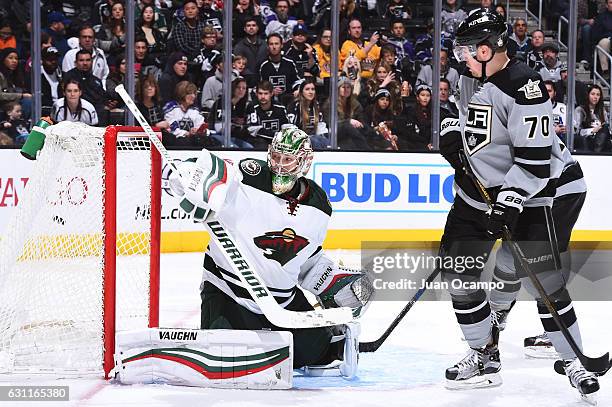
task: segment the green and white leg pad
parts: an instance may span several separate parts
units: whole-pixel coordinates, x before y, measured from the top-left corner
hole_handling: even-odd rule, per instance
[[[115,367],[112,373],[119,382],[126,384],[142,384],[159,383],[184,386],[251,389],[288,389],[292,388],[293,362],[293,335],[289,332],[277,331],[225,330],[200,330],[151,328],[147,329],[121,332],[116,335]]]

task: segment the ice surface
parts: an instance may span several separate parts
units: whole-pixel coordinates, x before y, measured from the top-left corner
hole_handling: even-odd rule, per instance
[[[519,302],[510,315],[508,326],[501,338],[502,375],[504,382],[501,387],[466,391],[448,391],[443,386],[444,369],[462,358],[466,349],[449,302],[418,302],[378,352],[361,355],[358,378],[352,381],[335,378],[317,378],[295,377],[295,390],[281,391],[228,390],[151,385],[124,386],[98,379],[58,380],[11,378],[0,385],[50,384],[70,386],[70,402],[54,402],[49,405],[92,406],[220,406],[224,407],[281,406],[340,407],[344,406],[495,407],[523,407],[540,406],[553,407],[586,406],[564,376],[554,373],[552,360],[525,359],[522,352],[523,337],[541,333],[541,327],[534,302]],[[199,294],[200,270],[203,258],[201,253],[162,255],[161,326],[197,328],[199,320]],[[580,322],[587,355],[599,355],[612,349],[612,329],[610,325],[612,302],[576,302],[575,306]],[[362,320],[362,341],[375,340],[405,304],[396,302],[380,302],[372,305]],[[600,379],[601,389],[598,395],[599,406],[612,407],[612,373]],[[341,256],[350,261],[359,261],[354,253],[343,252]],[[15,406],[28,406],[27,402],[16,402]],[[2,406],[12,405],[3,401]]]

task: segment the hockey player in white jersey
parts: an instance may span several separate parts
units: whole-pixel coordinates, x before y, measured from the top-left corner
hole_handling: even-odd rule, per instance
[[[467,72],[462,75],[459,85],[458,105],[460,112],[460,120],[441,124],[441,135],[450,131],[459,131],[468,166],[486,188],[494,203],[490,212],[473,185],[465,180],[457,181],[455,202],[448,216],[441,244],[442,253],[447,256],[471,258],[489,254],[496,239],[501,237],[506,226],[528,259],[543,259],[533,267],[565,324],[580,347],[580,333],[570,298],[561,278],[554,278],[559,268],[558,250],[555,246],[554,226],[550,209],[555,192],[555,183],[563,168],[561,149],[554,132],[552,109],[545,86],[539,75],[519,61],[509,59],[506,52],[507,34],[505,20],[498,14],[486,9],[478,9],[462,23],[457,32],[454,52],[458,60],[466,64]],[[457,320],[470,347],[466,357],[446,370],[447,387],[457,389],[501,385],[501,361],[498,346],[498,329],[492,325],[491,305],[483,289],[471,289],[469,284],[463,284],[461,289],[451,288],[450,292]],[[565,371],[572,385],[584,395],[600,389],[596,376],[584,369],[565,340],[559,335],[555,347],[565,362]],[[545,331],[558,333],[559,329],[551,318],[530,281],[526,277],[522,269],[518,269],[516,275],[537,301]],[[479,281],[483,269],[476,266],[461,273],[449,268],[443,270],[442,277],[447,283],[457,279],[464,283]]]
[[[267,161],[245,159],[236,164],[225,161],[204,149],[198,157],[179,164],[191,175],[185,189],[178,176],[168,168],[165,175],[173,192],[182,198],[180,206],[198,220],[216,218],[235,235],[237,247],[248,254],[255,268],[278,303],[289,311],[305,311],[313,309],[301,289],[314,293],[323,307],[348,306],[357,312],[366,304],[371,293],[366,273],[341,267],[327,257],[321,247],[326,234],[328,222],[332,212],[326,193],[313,181],[304,177],[310,167],[313,155],[308,135],[294,126],[288,126],[275,134],[269,149]],[[246,290],[215,243],[211,242],[204,259],[204,268],[201,289],[201,329],[291,330],[294,340],[294,367],[313,375],[329,375],[335,372],[346,377],[354,377],[357,368],[359,324],[355,322],[330,328],[284,329],[272,325]]]

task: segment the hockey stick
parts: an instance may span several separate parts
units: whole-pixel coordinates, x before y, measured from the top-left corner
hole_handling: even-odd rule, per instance
[[[284,328],[311,328],[344,324],[353,320],[352,310],[347,307],[298,312],[286,310],[277,303],[255,269],[251,267],[252,262],[245,255],[246,253],[235,246],[236,239],[232,237],[228,229],[223,226],[218,220],[207,220],[206,225],[211,237],[216,243],[226,260],[231,266],[232,270],[239,278],[245,288],[269,321],[274,325]],[[180,175],[183,180],[187,179],[179,170],[165,148],[122,85],[118,85],[115,89],[123,100],[164,160],[168,164]]]
[[[430,283],[438,276],[440,269],[436,268],[427,279],[425,284],[415,293],[413,297],[391,323],[382,335],[376,340],[369,342],[363,342],[359,343],[359,352],[375,352],[386,340],[413,306],[420,298],[425,291],[425,287]]]
[[[586,370],[603,375],[610,369],[612,362],[609,358],[609,352],[597,358],[586,357],[582,352],[555,308],[549,296],[534,272],[532,271],[528,262],[519,245],[512,239],[512,235],[508,228],[504,225],[502,231],[504,240],[509,246],[514,258],[520,265],[536,288],[540,297],[571,348]],[[459,150],[459,156],[466,174],[474,184],[482,198],[489,208],[492,208],[492,200],[484,186],[473,172],[463,150]]]

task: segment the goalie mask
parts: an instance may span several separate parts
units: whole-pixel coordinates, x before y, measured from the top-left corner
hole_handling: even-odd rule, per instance
[[[297,179],[307,174],[313,159],[313,152],[309,137],[306,133],[294,126],[284,128],[275,134],[269,147],[268,152],[268,165],[272,174],[272,187],[273,193],[279,195],[287,192],[293,188]]]

